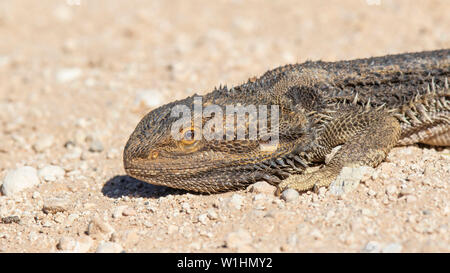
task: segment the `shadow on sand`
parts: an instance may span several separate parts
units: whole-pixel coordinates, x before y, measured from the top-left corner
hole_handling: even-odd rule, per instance
[[[137,198],[138,197],[149,198],[153,198],[155,199],[169,195],[179,195],[187,193],[187,191],[161,186],[153,185],[136,179],[126,175],[117,175],[108,180],[104,185],[102,189],[102,194],[110,198],[120,198],[126,196]]]

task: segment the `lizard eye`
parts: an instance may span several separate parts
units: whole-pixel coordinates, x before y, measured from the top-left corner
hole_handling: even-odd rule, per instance
[[[196,132],[194,128],[192,127],[190,128],[185,129],[181,132],[182,138],[178,143],[178,147],[185,153],[191,153],[197,151],[201,146],[201,141],[196,140],[195,137]]]
[[[182,137],[181,142],[185,145],[190,145],[194,143],[195,143],[196,140],[194,139],[195,133],[193,128],[188,128],[190,129],[186,129],[183,133],[183,139]]]
[[[154,160],[155,159],[158,157],[159,153],[158,151],[154,150],[150,152],[149,157],[149,158]]]

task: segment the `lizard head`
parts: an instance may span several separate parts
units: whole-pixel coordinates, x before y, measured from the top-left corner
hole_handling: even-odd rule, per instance
[[[148,113],[139,123],[126,144],[123,156],[125,169],[128,175],[152,184],[161,185],[193,191],[209,193],[238,189],[257,181],[263,180],[276,185],[291,172],[299,171],[306,163],[291,153],[299,143],[309,138],[307,117],[303,113],[292,109],[271,107],[280,102],[273,98],[265,99],[230,91],[224,88],[203,96],[196,95],[164,105]],[[267,120],[265,134],[261,125],[264,118]],[[261,105],[266,107],[265,117]],[[278,132],[274,129],[278,124]]]

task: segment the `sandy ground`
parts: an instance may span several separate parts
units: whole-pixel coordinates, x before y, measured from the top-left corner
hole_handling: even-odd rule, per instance
[[[271,187],[263,184],[242,191],[211,195],[197,195],[147,184],[125,176],[121,155],[126,140],[144,114],[156,106],[197,93],[206,93],[219,84],[236,85],[279,65],[321,59],[328,61],[450,47],[450,7],[447,0],[405,1],[381,0],[327,1],[133,1],[81,0],[36,1],[0,0],[0,181],[20,166],[30,166],[39,171],[39,183],[14,195],[0,195],[0,252],[112,251],[147,252],[450,252],[449,213],[450,150],[416,146],[394,149],[385,161],[351,193],[337,197],[322,189],[318,194],[309,192],[288,203],[273,195]],[[55,165],[65,170],[44,175],[46,165]]]

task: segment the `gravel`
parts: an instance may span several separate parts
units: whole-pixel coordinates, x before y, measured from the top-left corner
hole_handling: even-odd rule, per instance
[[[64,3],[56,5],[51,1],[7,1],[7,20],[0,21],[2,35],[1,52],[8,52],[0,70],[0,185],[15,170],[27,165],[36,169],[28,187],[20,188],[14,195],[6,195],[2,186],[0,196],[0,252],[94,252],[104,243],[119,244],[109,251],[142,252],[391,252],[449,252],[450,149],[416,145],[394,148],[371,176],[363,176],[356,188],[337,196],[324,188],[299,194],[292,203],[274,196],[275,187],[265,182],[256,183],[243,190],[214,194],[195,194],[142,182],[126,176],[123,166],[122,153],[128,137],[145,114],[159,105],[197,94],[203,95],[220,84],[230,87],[246,82],[249,77],[260,76],[268,69],[292,62],[319,60],[329,61],[450,47],[445,31],[450,28],[447,0],[430,0],[415,4],[398,0],[394,9],[390,1],[381,1],[380,7],[372,8],[346,0],[331,2],[323,10],[319,1],[304,1],[300,12],[287,2],[265,1],[256,10],[252,1],[204,1],[201,9],[181,1],[115,1],[97,0],[98,4],[90,5],[83,1],[75,8]],[[42,176],[45,166],[60,166],[66,173],[59,171]],[[350,24],[343,11],[349,11],[360,16]],[[61,208],[49,202],[55,198],[67,201]],[[50,27],[48,31],[36,31],[36,26],[60,26],[62,22],[66,27]],[[97,34],[104,21],[110,22],[108,31]],[[416,39],[425,29],[428,39]],[[173,6],[181,4],[182,12],[174,11]],[[148,26],[157,26],[157,31],[148,32]],[[343,192],[353,183],[340,185]],[[92,149],[95,139],[102,143]],[[321,9],[320,20],[313,16]],[[129,207],[128,217],[122,213]]]

